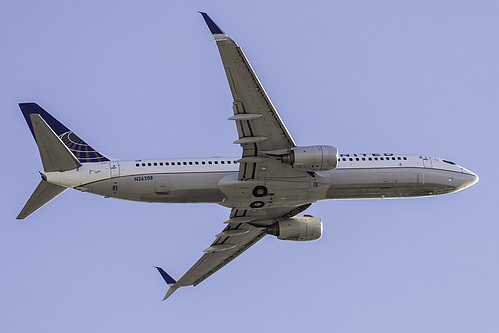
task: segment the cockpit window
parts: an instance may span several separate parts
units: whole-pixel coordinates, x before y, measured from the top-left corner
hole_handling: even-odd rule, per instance
[[[457,165],[453,162],[448,160],[441,160],[444,162],[452,165]]]

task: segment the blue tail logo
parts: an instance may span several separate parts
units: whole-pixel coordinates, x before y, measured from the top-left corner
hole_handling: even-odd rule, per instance
[[[35,103],[21,103],[19,105],[27,123],[36,141],[30,117],[30,114],[39,114],[56,134],[60,137],[63,142],[80,162],[81,163],[100,162],[109,161],[109,159],[94,149],[51,115],[38,105]]]
[[[94,149],[89,145],[72,132],[68,131],[59,136],[64,143],[81,163],[83,163],[109,161],[109,159],[105,157]]]

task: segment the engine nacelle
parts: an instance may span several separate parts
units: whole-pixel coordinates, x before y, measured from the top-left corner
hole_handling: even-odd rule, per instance
[[[282,162],[291,165],[295,168],[313,172],[318,171],[326,171],[335,169],[338,163],[338,152],[337,148],[330,146],[308,146],[306,147],[294,147],[289,153],[282,156]]]
[[[277,238],[281,240],[304,241],[319,240],[322,236],[323,228],[321,219],[310,216],[306,216],[302,217],[293,217],[275,223],[267,228],[267,233],[277,236]]]

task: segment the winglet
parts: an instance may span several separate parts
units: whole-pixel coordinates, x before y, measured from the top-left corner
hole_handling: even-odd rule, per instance
[[[170,297],[171,294],[179,288],[177,287],[170,287],[167,293],[163,299],[163,301],[167,299],[169,297]]]
[[[176,282],[176,280],[172,278],[169,274],[165,272],[162,268],[155,266],[155,267],[161,275],[165,281],[170,287],[167,293],[163,299],[163,301],[167,299],[173,292],[179,288],[174,286]]]
[[[199,12],[203,17],[210,30],[213,35],[218,35],[220,34],[225,35],[225,34],[214,22],[207,14],[203,12]]]
[[[162,268],[158,267],[155,266],[155,267],[159,272],[165,281],[169,286],[173,286],[176,282],[169,274],[165,272]]]

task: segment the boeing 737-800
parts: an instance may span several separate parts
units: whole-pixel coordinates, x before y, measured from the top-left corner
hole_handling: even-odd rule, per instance
[[[35,103],[21,103],[20,107],[38,146],[43,166],[41,181],[17,218],[23,219],[69,188],[108,197],[137,201],[167,203],[216,203],[231,209],[222,231],[215,235],[215,241],[203,251],[203,255],[177,282],[161,268],[156,268],[170,287],[164,299],[168,298],[178,287],[197,285],[234,259],[266,235],[271,234],[282,240],[309,241],[321,238],[323,227],[320,219],[309,215],[297,216],[315,202],[332,199],[401,198],[441,195],[458,191],[477,183],[478,177],[474,173],[448,160],[421,155],[382,153],[339,154],[335,147],[323,145],[311,146],[297,146],[286,128],[241,49],[205,13],[201,13],[217,44],[233,98],[233,114],[229,119],[235,122],[239,138],[234,143],[242,146],[242,155],[238,157],[218,158],[171,158],[148,160],[119,160],[109,158],[92,148],[69,129]]]

